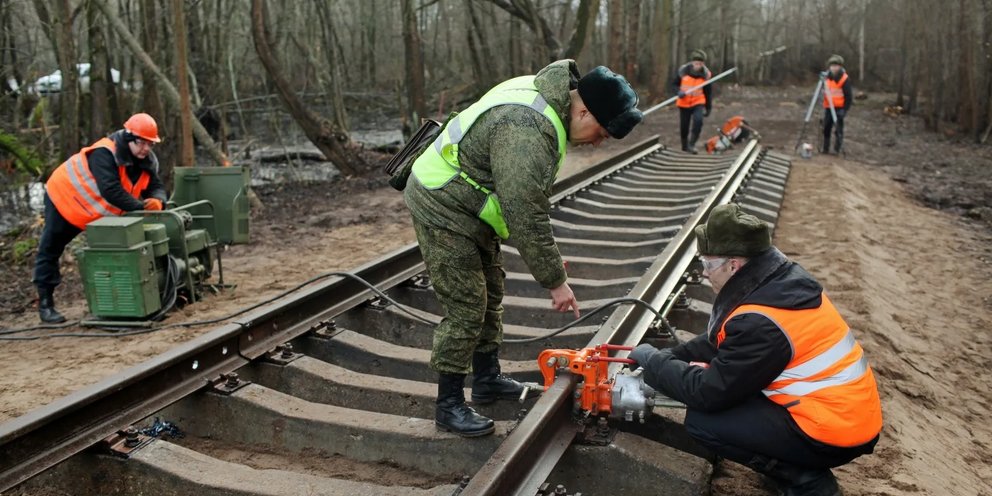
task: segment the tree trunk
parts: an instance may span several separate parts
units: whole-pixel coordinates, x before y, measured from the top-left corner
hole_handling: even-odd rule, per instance
[[[60,134],[61,156],[68,157],[80,150],[79,121],[79,74],[76,66],[77,60],[76,55],[75,40],[72,30],[73,21],[72,10],[69,0],[58,0],[54,2],[55,11],[51,13],[45,0],[35,0],[34,5],[39,19],[49,35],[61,73],[61,89],[59,97],[61,111],[60,126]]]
[[[582,52],[590,32],[590,26],[593,26],[599,10],[600,0],[581,0],[577,11],[575,25],[566,49],[563,58],[578,59]]]
[[[281,99],[297,123],[301,127],[308,138],[324,155],[328,159],[346,175],[355,175],[364,164],[360,156],[349,148],[350,140],[347,134],[337,128],[330,122],[311,111],[299,98],[284,75],[282,69],[272,52],[265,26],[264,0],[252,0],[251,11],[251,27],[255,49],[270,80],[274,84]]]
[[[626,57],[626,66],[624,69],[624,75],[631,81],[639,81],[638,73],[639,67],[639,57],[640,49],[639,34],[641,11],[641,0],[628,0],[627,4],[628,10],[627,16],[628,24],[627,28]]]
[[[158,85],[153,83],[157,78],[154,70],[145,65],[142,69],[142,100],[141,111],[156,117],[164,122],[165,110],[159,94]],[[141,44],[147,53],[158,53],[159,49],[158,28],[155,0],[142,0],[141,9]],[[96,2],[91,5],[98,5]]]
[[[427,117],[425,93],[425,84],[423,55],[420,36],[417,21],[417,13],[412,0],[402,0],[402,28],[404,44],[405,65],[408,109],[407,113],[410,135],[420,126],[420,119]]]
[[[330,76],[327,81],[329,97],[331,102],[333,121],[342,131],[348,132],[348,118],[343,99],[343,95],[341,87],[341,64],[334,44],[335,34],[335,28],[329,6],[324,2],[315,2],[321,18],[322,38],[325,54],[330,71]]]
[[[190,102],[190,94],[189,85],[186,35],[183,0],[172,0],[173,19],[176,43],[175,42],[176,60],[176,77],[179,83],[180,129],[180,155],[179,166],[189,167],[194,165],[194,155],[192,133],[192,112]]]
[[[89,140],[93,142],[106,135],[111,129],[113,125],[110,123],[108,93],[114,88],[114,84],[110,69],[105,37],[97,9],[93,4],[87,4],[87,16],[90,58],[90,103]]]
[[[672,38],[672,0],[655,0],[653,23],[652,25],[653,69],[650,97],[652,102],[660,101],[667,93],[668,84],[671,73],[671,50],[670,46]]]
[[[624,39],[624,26],[625,20],[623,15],[624,7],[624,0],[612,0],[608,2],[608,25],[609,29],[608,44],[608,64],[611,69],[615,71],[623,71]]]
[[[145,68],[153,74],[153,78],[157,82],[172,107],[179,107],[179,94],[168,78],[143,49],[137,40],[114,12],[110,9],[105,0],[89,0],[96,4],[104,14],[111,26],[118,34],[133,54]],[[211,157],[218,165],[226,166],[231,164],[217,146],[207,131],[196,119],[192,120],[193,134],[199,143],[206,148]],[[151,81],[145,81],[146,86]]]

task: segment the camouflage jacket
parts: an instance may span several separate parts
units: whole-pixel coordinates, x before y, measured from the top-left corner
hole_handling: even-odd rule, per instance
[[[510,232],[510,243],[517,248],[535,279],[545,288],[554,288],[565,282],[566,275],[558,248],[554,240],[549,216],[551,191],[557,174],[556,166],[559,159],[556,130],[548,119],[533,109],[517,105],[504,105],[491,109],[478,118],[459,145],[459,159],[463,170],[474,180],[497,194]],[[404,192],[406,203],[415,219],[426,224],[449,229],[474,239],[482,237],[496,237],[492,229],[476,216],[486,196],[462,180],[456,180],[438,190],[425,190],[412,175]],[[536,75],[535,84],[544,98],[557,113],[568,131],[571,102],[569,91],[576,88],[579,73],[573,60],[560,60],[545,67]]]

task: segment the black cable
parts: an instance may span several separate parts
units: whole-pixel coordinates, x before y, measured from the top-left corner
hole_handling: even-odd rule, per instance
[[[124,337],[149,333],[177,327],[193,327],[223,322],[280,299],[314,282],[334,276],[349,278],[358,282],[405,313],[422,322],[432,325],[439,324],[420,316],[387,295],[376,286],[357,275],[347,272],[327,272],[307,280],[277,295],[222,317],[203,320],[170,324],[142,329],[103,333],[61,333],[32,336],[5,337],[8,335],[32,330],[37,328],[9,329],[0,331],[0,340],[34,340],[44,338],[67,337]],[[530,343],[552,338],[586,321],[606,309],[623,304],[634,304],[642,306],[650,311],[661,320],[664,316],[645,301],[630,297],[622,297],[610,300],[588,312],[579,318],[561,327],[540,336],[515,339],[503,339],[504,343],[515,344]],[[669,333],[676,342],[682,344],[674,332]],[[69,327],[64,323],[61,327]]]
[[[34,330],[39,327],[50,328],[45,326],[37,326],[26,328],[0,330],[0,340],[35,340],[44,338],[67,337],[123,337],[150,333],[172,328],[183,327],[193,327],[218,323],[228,320],[273,302],[306,286],[329,277],[338,276],[353,279],[412,317],[425,323],[433,325],[438,323],[419,316],[403,305],[391,298],[378,288],[364,279],[354,274],[346,272],[327,272],[314,277],[276,295],[272,297],[222,317],[196,321],[176,323],[142,329],[103,333],[61,333],[32,336],[26,336],[6,337],[12,334],[16,334]],[[70,327],[66,324],[62,324],[59,328]]]
[[[634,304],[642,306],[654,313],[660,319],[665,318],[659,311],[655,309],[648,303],[640,299],[629,297],[622,297],[609,300],[605,303],[588,312],[583,316],[578,319],[550,332],[543,335],[529,338],[509,339],[504,339],[503,342],[512,344],[527,343],[535,342],[551,338],[560,334],[567,330],[576,326],[600,312],[606,309],[617,305],[626,304]],[[680,344],[680,341],[672,331],[671,335],[674,340]]]

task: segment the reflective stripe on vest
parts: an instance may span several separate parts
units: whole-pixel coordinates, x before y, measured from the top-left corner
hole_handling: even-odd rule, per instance
[[[87,156],[89,152],[99,148],[106,148],[114,155],[116,146],[110,138],[103,138],[92,145],[83,149],[69,158],[54,171],[46,184],[46,190],[54,206],[67,221],[80,229],[84,229],[88,223],[105,216],[120,215],[124,212],[106,201],[101,195],[95,179],[90,170]],[[126,167],[118,165],[118,171],[122,187],[130,194],[138,200],[150,181],[150,174],[143,170],[138,181],[132,184],[127,175]]]
[[[759,305],[743,305],[735,309],[724,322],[717,337],[717,347],[726,339],[725,325],[727,321],[736,316],[749,313],[762,315],[774,323],[788,337],[794,353],[786,368],[762,391],[769,399],[787,408],[799,427],[813,439],[835,446],[856,446],[868,442],[880,432],[882,423],[880,402],[874,377],[862,348],[826,295],[822,293],[822,304],[816,309],[789,310]]]
[[[551,121],[556,131],[559,155],[555,176],[564,162],[566,151],[567,137],[564,125],[557,113],[547,102],[539,92],[534,84],[535,76],[521,76],[504,82],[496,86],[488,92],[478,101],[450,120],[431,146],[427,148],[415,162],[412,168],[412,174],[422,186],[428,189],[441,189],[459,176],[473,187],[487,196],[476,215],[492,228],[503,240],[510,236],[496,193],[481,185],[461,169],[458,154],[458,146],[471,127],[482,114],[496,106],[505,105],[519,105],[528,107],[540,113]]]
[[[848,74],[845,72],[841,77],[839,81],[835,81],[828,76],[825,80],[825,84],[823,104],[823,108],[828,108],[831,106],[827,98],[832,99],[834,109],[844,108],[845,102],[843,91],[843,87],[848,78]]]
[[[677,99],[676,103],[679,108],[689,108],[706,103],[706,98],[702,88],[691,91],[689,90],[706,82],[711,77],[711,73],[707,68],[705,71],[705,77],[701,78],[687,74],[682,76],[680,83],[680,91],[686,92],[686,95]]]

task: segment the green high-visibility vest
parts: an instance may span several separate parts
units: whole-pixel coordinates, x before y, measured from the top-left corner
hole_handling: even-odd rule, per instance
[[[566,150],[567,138],[564,125],[557,113],[540,94],[534,84],[535,76],[521,76],[504,82],[494,87],[479,100],[450,120],[442,131],[429,147],[417,158],[412,167],[412,174],[420,185],[428,189],[440,189],[459,177],[476,189],[487,195],[477,214],[480,219],[492,227],[503,240],[510,236],[496,193],[480,185],[461,169],[458,156],[459,144],[476,120],[486,111],[499,105],[522,105],[533,109],[548,118],[556,129],[560,159],[556,165],[556,176],[564,161]]]

